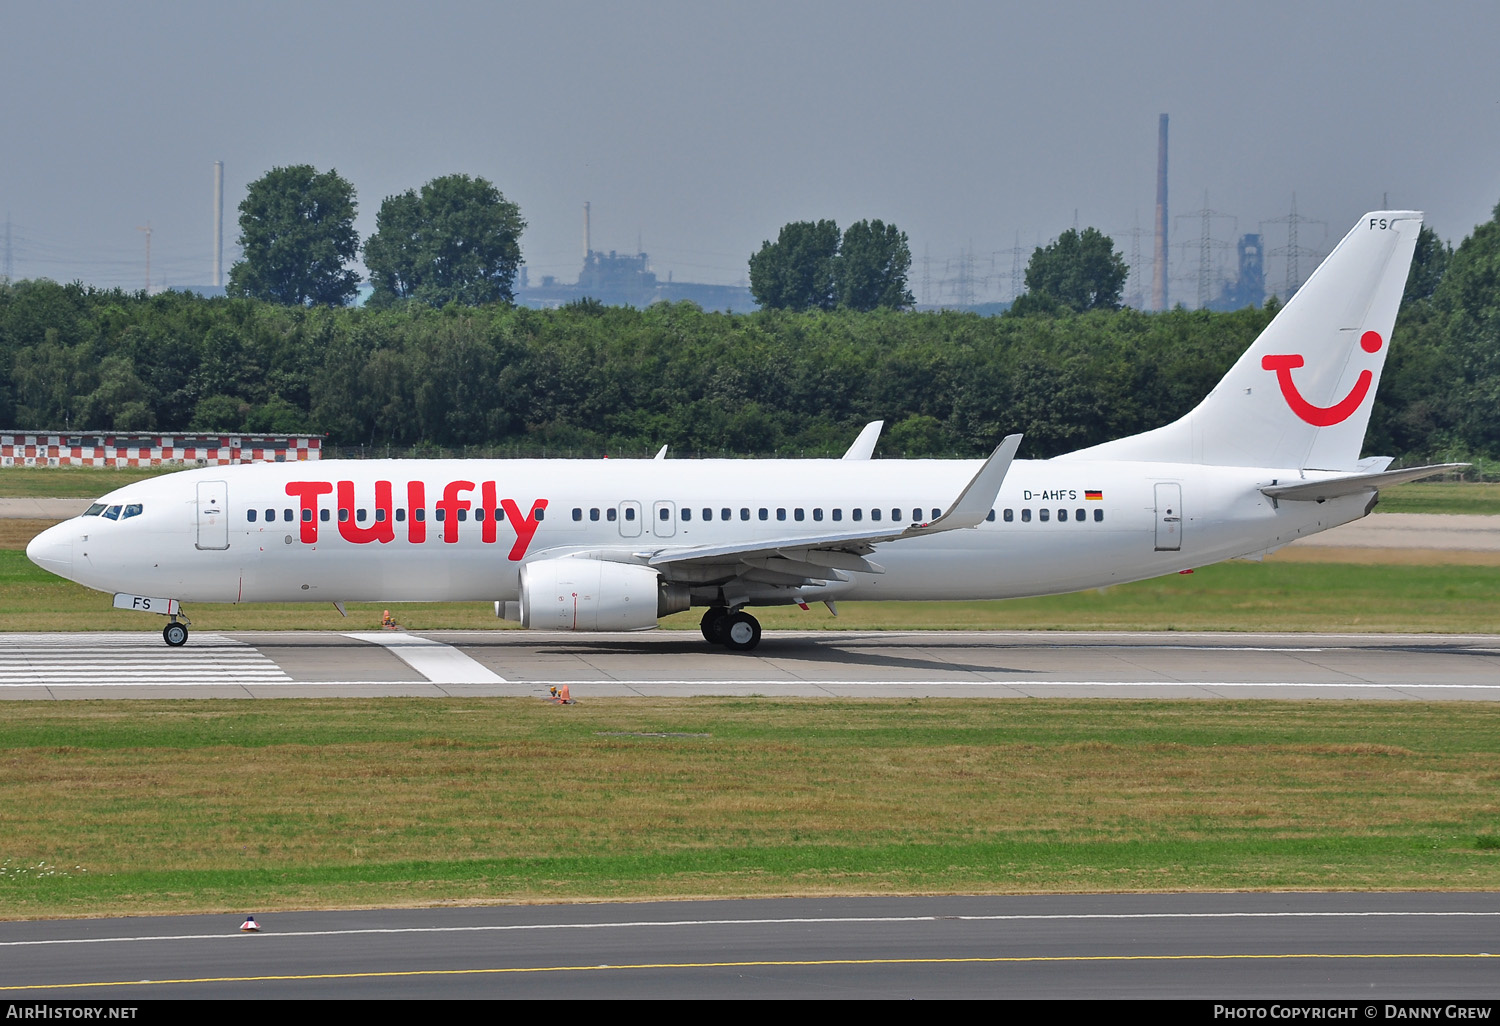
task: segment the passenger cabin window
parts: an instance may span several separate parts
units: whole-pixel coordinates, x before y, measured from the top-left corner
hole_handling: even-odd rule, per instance
[[[758,519],[761,521],[767,521],[769,518],[769,509],[762,507],[758,509]]]
[[[832,519],[834,521],[842,521],[843,516],[843,512],[841,508],[836,508],[831,511]]]
[[[1086,510],[1082,508],[1075,509],[1075,519],[1079,522],[1084,522],[1086,519]]]
[[[1095,522],[1102,522],[1104,518],[1104,512],[1102,508],[1096,508],[1093,512],[1093,518]]]
[[[822,521],[823,519],[824,513],[822,508],[814,508],[812,512],[814,521]]]
[[[901,509],[897,508],[893,508],[891,511],[891,520],[894,522],[900,522],[903,518]]]
[[[615,522],[617,519],[617,510],[614,508],[610,508],[606,510],[606,518],[607,522]]]
[[[541,523],[545,518],[545,508],[536,509],[534,518],[536,522]],[[633,510],[631,513],[633,519]]]
[[[659,519],[664,522],[668,521],[670,518],[670,509],[667,507],[662,507],[659,512]]]
[[[1007,508],[1003,510],[1002,518],[1006,523],[1013,522],[1014,518],[1014,510],[1010,508]]]
[[[330,510],[326,509],[319,510],[319,519],[324,522],[330,521]]]
[[[739,512],[741,522],[742,521],[750,521],[750,508],[741,508]]]
[[[805,512],[803,508],[794,508],[794,520],[801,523],[805,518]]]
[[[1028,508],[1023,508],[1021,511],[1021,518],[1022,522],[1030,522],[1032,518],[1032,511]]]
[[[290,508],[285,508],[283,512],[283,522],[293,522],[295,518],[294,510]]]
[[[467,522],[468,518],[468,510],[460,508],[456,511],[457,519],[461,522]]]
[[[492,519],[497,522],[505,520],[505,516],[503,508],[496,507],[492,512]]]
[[[418,508],[413,510],[413,517],[416,522],[425,522],[426,518],[426,512],[425,508]]]
[[[721,508],[721,512],[720,519],[723,521],[727,521],[731,519],[731,508]]]
[[[1066,522],[1068,519],[1068,511],[1064,508],[1057,509],[1057,518],[1059,522]]]
[[[986,517],[986,522],[994,522],[996,519],[996,511],[992,508],[988,513]]]
[[[399,508],[395,510],[395,520],[398,522],[405,522],[406,518],[406,510],[403,508]]]
[[[576,522],[581,522],[583,518],[583,512],[582,508],[576,507],[572,511],[572,519]]]
[[[265,510],[265,522],[274,522],[276,518],[276,512],[274,508],[269,508]]]
[[[446,518],[446,509],[442,507],[438,507],[435,511],[434,517],[437,522],[445,522]]]
[[[682,507],[681,512],[681,519],[685,522],[690,522],[692,519],[692,512],[690,507]]]
[[[258,511],[254,509],[248,509],[246,513],[247,519],[249,522],[253,523],[257,521]]]
[[[625,517],[626,521],[634,521],[636,518],[636,511],[634,507],[626,507],[625,511]],[[541,513],[544,511],[538,510],[538,519],[541,519]]]
[[[350,511],[346,508],[340,508],[338,511],[338,518],[341,523],[349,521],[349,515]]]
[[[1043,508],[1038,510],[1039,521],[1044,522],[1049,521],[1050,515],[1050,510]]]
[[[777,508],[776,513],[776,519],[779,521],[785,521],[787,518],[787,510],[784,508]]]
[[[355,518],[357,522],[362,523],[367,519],[367,511],[363,508],[357,508],[355,512]]]
[[[590,508],[589,515],[590,522],[596,522],[600,520],[600,512],[599,508]]]
[[[882,511],[878,508],[872,508],[870,515],[872,521],[880,521],[882,518]]]
[[[851,514],[852,520],[858,522],[863,520],[863,511],[859,508],[853,509]]]

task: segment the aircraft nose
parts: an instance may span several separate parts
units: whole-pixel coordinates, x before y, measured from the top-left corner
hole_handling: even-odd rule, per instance
[[[47,529],[36,536],[28,543],[26,550],[27,557],[38,566],[60,576],[70,577],[73,563],[73,544],[72,533],[67,524],[60,524]]]

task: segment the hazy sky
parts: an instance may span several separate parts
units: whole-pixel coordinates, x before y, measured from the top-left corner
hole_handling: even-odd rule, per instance
[[[1132,227],[1152,225],[1158,113],[1170,113],[1172,214],[1210,207],[1239,219],[1215,221],[1214,236],[1227,240],[1297,209],[1328,224],[1303,226],[1301,244],[1325,251],[1363,211],[1383,205],[1427,210],[1429,224],[1456,244],[1500,202],[1500,3],[1061,2],[541,3],[79,3],[0,0],[0,217],[11,217],[13,274],[140,288],[145,278],[143,225],[152,225],[153,284],[207,284],[212,272],[212,161],[226,162],[226,269],[247,183],[280,164],[335,168],[357,188],[362,239],[384,197],[454,171],[488,178],[519,206],[529,225],[521,242],[531,272],[574,281],[581,261],[582,203],[592,201],[594,249],[646,250],[662,278],[740,283],[750,254],[788,220],[881,218],[907,231],[915,258],[913,284],[921,297],[924,252],[935,276],[968,246],[1004,292],[1017,235],[1027,249],[1078,223],[1103,228],[1129,258]],[[1268,249],[1286,245],[1285,226],[1264,224]],[[1175,220],[1176,241],[1198,239],[1199,223]],[[1175,282],[1174,295],[1191,303],[1195,285]],[[1178,270],[1197,263],[1174,249]]]

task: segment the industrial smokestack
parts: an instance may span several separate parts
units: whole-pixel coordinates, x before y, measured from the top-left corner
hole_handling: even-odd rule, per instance
[[[1168,260],[1167,237],[1168,215],[1168,114],[1162,113],[1159,117],[1159,131],[1157,193],[1155,221],[1155,244],[1152,293],[1152,309],[1159,311],[1167,310],[1168,301]]]
[[[583,252],[584,260],[587,261],[591,252],[590,227],[590,204],[587,200],[584,204],[583,231]]]
[[[222,271],[223,244],[222,239],[223,217],[223,161],[214,161],[214,234],[213,238],[214,254],[212,285],[217,288],[223,286]]]

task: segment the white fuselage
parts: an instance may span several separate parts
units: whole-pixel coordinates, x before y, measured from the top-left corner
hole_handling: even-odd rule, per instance
[[[39,565],[98,591],[172,597],[182,602],[427,601],[516,600],[522,563],[576,552],[645,558],[668,549],[741,543],[934,520],[976,472],[980,461],[788,460],[408,461],[319,461],[198,469],[129,485],[99,500],[104,507],[140,507],[132,516],[81,516],[47,530],[28,550]],[[886,573],[853,572],[783,599],[920,600],[1004,598],[1069,592],[1160,575],[1268,550],[1365,515],[1372,491],[1322,502],[1273,502],[1257,489],[1303,478],[1300,470],[1074,460],[1014,461],[994,505],[995,517],[975,528],[879,544],[871,557]]]

